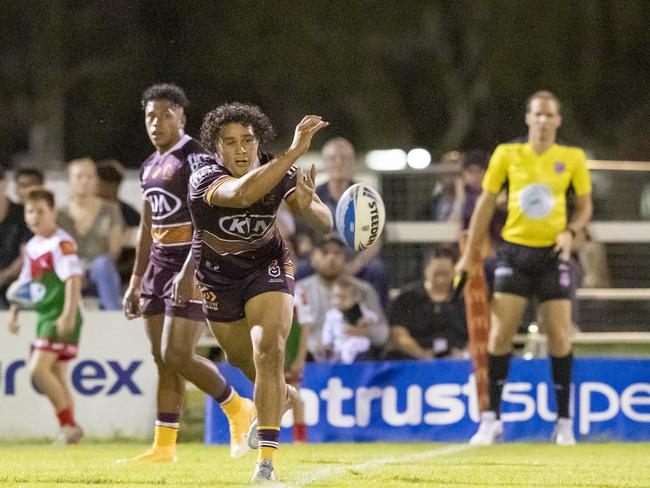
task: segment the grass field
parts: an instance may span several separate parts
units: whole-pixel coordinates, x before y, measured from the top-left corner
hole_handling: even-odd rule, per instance
[[[346,487],[446,487],[650,487],[650,444],[586,444],[570,447],[539,444],[510,444],[484,448],[471,448],[466,445],[430,444],[324,444],[297,446],[282,446],[276,468],[280,482],[271,486]],[[199,444],[180,444],[179,449],[179,462],[172,465],[118,465],[115,460],[137,454],[141,446],[134,444],[86,444],[63,449],[42,445],[0,445],[0,486],[34,487],[39,486],[74,487],[98,485],[107,486],[229,487],[247,485],[256,458],[252,453],[240,460],[230,460],[225,447],[209,447]]]

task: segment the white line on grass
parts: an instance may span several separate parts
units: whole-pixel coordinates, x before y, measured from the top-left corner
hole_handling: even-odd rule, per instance
[[[439,449],[435,449],[398,457],[384,457],[353,465],[334,467],[322,468],[311,473],[300,476],[298,480],[289,484],[292,486],[304,486],[312,483],[321,482],[329,478],[351,471],[364,471],[370,469],[375,469],[388,464],[417,461],[425,459],[443,456],[471,449],[473,446],[466,444],[461,445],[455,445]]]

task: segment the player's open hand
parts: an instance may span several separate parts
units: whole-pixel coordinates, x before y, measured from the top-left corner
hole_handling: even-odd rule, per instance
[[[297,206],[302,210],[309,208],[311,204],[315,190],[315,184],[316,170],[315,165],[312,165],[308,174],[304,174],[301,168],[298,168],[296,175],[296,182],[295,201]]]
[[[300,154],[304,154],[309,148],[314,134],[323,128],[329,125],[329,123],[322,120],[321,116],[313,115],[306,115],[295,129],[294,138],[290,150],[296,151]]]
[[[172,283],[172,293],[171,295],[174,306],[181,307],[185,307],[187,303],[191,298],[194,285],[194,273],[192,268],[190,267],[188,271],[179,272],[175,277]]]
[[[129,286],[124,296],[123,301],[123,310],[125,315],[128,320],[131,320],[141,316],[140,297],[140,289],[133,286]]]
[[[573,239],[573,235],[570,231],[566,230],[559,233],[556,238],[556,244],[554,250],[558,253],[561,260],[567,262],[571,259],[571,251]]]

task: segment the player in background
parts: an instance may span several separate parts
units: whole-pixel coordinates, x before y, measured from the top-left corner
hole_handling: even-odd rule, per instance
[[[52,404],[60,425],[60,430],[55,442],[59,444],[76,444],[83,438],[83,430],[75,423],[73,399],[67,373],[68,362],[76,357],[82,321],[79,307],[81,296],[82,267],[76,252],[76,244],[69,234],[57,227],[54,195],[47,190],[37,189],[28,194],[25,201],[25,222],[34,235],[26,244],[22,270],[18,279],[20,283],[30,283],[30,291],[37,315],[37,331],[29,366],[33,378]],[[11,310],[10,331],[15,334],[19,329],[17,305],[13,304]]]
[[[270,120],[256,106],[234,103],[220,106],[205,116],[201,131],[201,140],[205,148],[217,154],[218,162],[193,173],[190,182],[190,208],[195,229],[193,251],[207,319],[229,362],[240,369],[255,383],[254,398],[258,413],[257,430],[250,435],[258,440],[258,461],[252,481],[275,479],[273,462],[279,443],[280,419],[299,393],[285,383],[284,375],[285,346],[293,315],[294,265],[275,223],[277,210],[283,198],[317,233],[326,233],[332,229],[332,214],[314,193],[315,166],[306,176],[292,164],[308,150],[313,135],[328,124],[317,116],[306,116],[296,128],[293,142],[289,149],[274,158],[260,152],[260,145],[270,140],[274,132]]]
[[[221,375],[214,363],[196,354],[195,347],[206,326],[198,289],[194,284],[190,252],[193,228],[187,204],[188,180],[192,170],[196,170],[209,158],[198,142],[184,133],[188,101],[184,93],[179,87],[169,84],[157,84],[144,91],[142,101],[147,132],[156,150],[141,164],[140,179],[144,197],[142,217],[137,241],[134,268],[123,302],[125,314],[130,319],[143,316],[158,372],[157,401],[157,414],[153,447],[132,460],[158,462],[176,461],[176,443],[181,408],[184,400],[186,378],[218,402],[229,420],[231,440],[231,457],[242,457],[247,450],[246,434],[256,414],[253,401],[240,397]],[[179,285],[183,276],[188,277],[185,288]]]
[[[538,91],[528,99],[525,121],[528,127],[527,141],[499,145],[494,152],[482,184],[483,190],[471,220],[467,245],[456,267],[457,272],[474,272],[481,263],[473,259],[486,234],[495,210],[498,195],[507,183],[508,189],[508,216],[502,234],[505,241],[498,251],[491,314],[491,327],[488,343],[488,386],[490,410],[482,413],[479,429],[469,442],[479,445],[493,444],[501,435],[503,430],[500,414],[501,395],[508,371],[513,339],[523,316],[528,298],[535,295],[539,302],[539,322],[547,333],[558,414],[555,432],[555,443],[562,445],[575,444],[573,425],[569,410],[572,363],[571,340],[572,330],[570,292],[571,279],[569,264],[572,241],[576,234],[584,229],[592,216],[591,183],[584,152],[580,149],[556,143],[556,135],[562,121],[559,100],[549,91]],[[576,195],[576,207],[567,225],[566,194],[572,186]]]

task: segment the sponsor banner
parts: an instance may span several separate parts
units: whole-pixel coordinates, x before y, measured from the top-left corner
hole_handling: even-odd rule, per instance
[[[305,404],[305,413],[309,442],[422,441],[465,442],[475,433],[479,420],[476,386],[469,360],[436,360],[426,361],[364,362],[351,365],[321,364],[308,364],[305,371],[301,394]],[[574,430],[578,441],[620,440],[625,441],[650,441],[650,359],[604,359],[579,358],[575,360],[572,406],[575,418]],[[527,360],[513,359],[503,397],[504,441],[550,441],[556,417],[554,391],[551,381],[549,361],[544,359]],[[225,417],[214,400],[207,399],[205,441],[210,444],[228,443],[228,427]],[[238,391],[251,398],[252,386],[239,371],[227,365],[220,365],[221,369]],[[291,428],[282,428],[281,442],[291,442]],[[283,418],[281,427],[291,427],[292,420],[290,411]]]
[[[67,368],[74,399],[76,420],[89,437],[106,438],[121,436],[144,439],[152,436],[155,410],[156,369],[150,354],[150,346],[141,320],[128,322],[121,312],[85,312],[77,360],[70,361]],[[36,315],[32,312],[21,312],[19,319],[21,326],[19,335],[12,335],[5,329],[0,331],[0,439],[51,437],[58,431],[59,426],[52,406],[45,396],[40,393],[32,383],[28,367],[31,345],[34,340]],[[0,315],[0,324],[5,327],[9,322],[9,314],[3,311]]]

